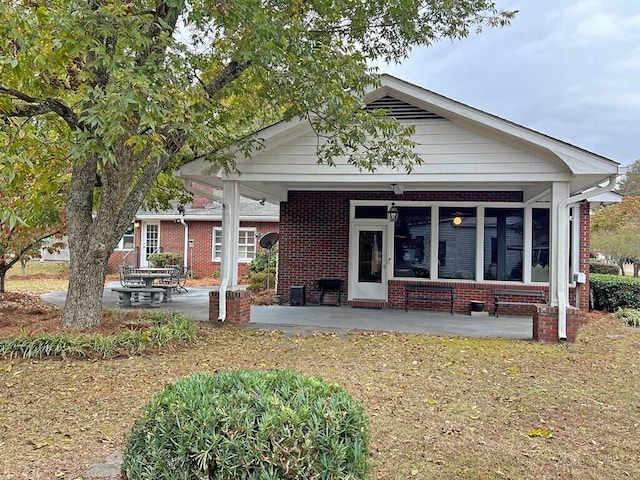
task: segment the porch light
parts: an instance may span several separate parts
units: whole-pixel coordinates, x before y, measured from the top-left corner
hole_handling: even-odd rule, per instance
[[[395,223],[397,221],[399,214],[398,208],[395,206],[395,202],[392,202],[391,206],[387,212],[389,220]]]
[[[462,217],[459,215],[457,215],[452,218],[452,224],[457,227],[461,225],[463,221]]]

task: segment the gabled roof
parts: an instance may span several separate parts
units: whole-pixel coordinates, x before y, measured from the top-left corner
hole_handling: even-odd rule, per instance
[[[264,148],[248,159],[238,155],[236,159],[239,173],[226,174],[215,170],[205,161],[194,161],[180,168],[178,175],[183,178],[220,186],[223,180],[236,180],[240,182],[243,195],[275,201],[286,199],[288,190],[389,190],[391,183],[400,185],[404,191],[419,190],[522,190],[525,200],[544,199],[553,181],[568,181],[572,194],[583,192],[618,174],[618,164],[614,161],[451,99],[388,75],[382,75],[380,86],[372,89],[364,98],[368,108],[386,108],[398,121],[415,126],[416,151],[425,161],[410,174],[382,166],[372,173],[359,171],[344,158],[335,158],[335,166],[317,164],[316,150],[318,141],[307,120],[299,119],[277,123],[256,133],[263,141]]]
[[[222,208],[221,204],[213,201],[201,207],[186,206],[184,210],[184,214],[177,208],[160,212],[156,212],[145,210],[140,210],[136,215],[136,219],[147,220],[174,220],[183,218],[187,221],[195,220],[198,221],[222,221]],[[271,203],[258,201],[241,196],[239,208],[240,221],[248,221],[279,222],[279,207]]]

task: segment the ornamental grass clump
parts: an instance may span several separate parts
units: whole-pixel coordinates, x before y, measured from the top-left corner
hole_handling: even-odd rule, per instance
[[[640,327],[640,309],[620,309],[616,311],[613,314],[615,318],[624,320],[627,325],[633,327]]]
[[[362,407],[341,386],[327,382],[320,378],[303,376],[289,370],[254,371],[240,370],[221,374],[200,373],[181,379],[165,388],[147,406],[143,416],[135,424],[127,440],[123,456],[122,477],[129,480],[157,479],[276,480],[302,479],[343,480],[369,479],[368,424]]]

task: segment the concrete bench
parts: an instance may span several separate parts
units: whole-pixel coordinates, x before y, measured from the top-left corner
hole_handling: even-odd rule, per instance
[[[494,315],[498,318],[498,310],[500,306],[516,306],[540,304],[546,304],[545,292],[542,290],[507,289],[493,289],[494,301]]]
[[[409,310],[408,309],[409,300],[417,300],[432,303],[444,303],[449,304],[451,314],[453,315],[454,301],[454,290],[452,286],[447,286],[424,284],[405,284],[405,311]],[[411,297],[410,293],[416,293],[416,296]]]
[[[154,283],[153,288],[159,289],[163,291],[163,297],[162,302],[164,303],[172,301],[172,294],[173,290],[178,288],[177,284],[169,283]]]
[[[129,307],[132,306],[132,295],[136,301],[138,300],[140,294],[149,294],[151,303],[152,305],[158,303],[158,294],[164,294],[166,290],[162,288],[150,287],[113,287],[111,290],[118,293],[121,304],[125,307]]]

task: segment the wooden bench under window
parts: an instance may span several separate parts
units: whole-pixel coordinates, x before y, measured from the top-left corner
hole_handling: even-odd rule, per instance
[[[494,303],[494,314],[497,318],[499,307],[516,306],[540,304],[547,303],[545,293],[543,290],[533,290],[511,289],[504,288],[506,289],[493,289]]]
[[[449,304],[451,314],[453,315],[454,299],[454,291],[453,286],[439,286],[427,284],[405,284],[405,311],[408,311],[409,301],[421,301],[429,303],[444,303]]]

